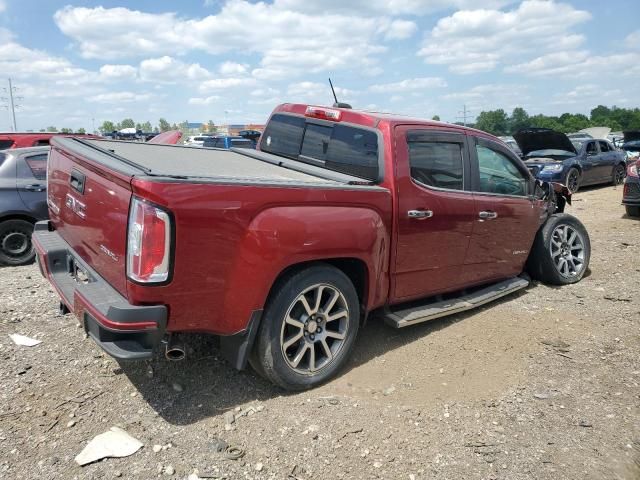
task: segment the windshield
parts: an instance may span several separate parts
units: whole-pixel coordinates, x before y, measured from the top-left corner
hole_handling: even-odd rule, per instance
[[[526,158],[535,157],[559,156],[563,156],[570,157],[575,156],[575,153],[563,150],[555,149],[543,149],[541,150],[537,150],[529,152],[526,156]]]
[[[367,129],[330,122],[321,122],[307,121],[305,117],[282,114],[276,114],[271,118],[261,139],[260,147],[262,151],[304,162],[338,172],[363,178],[373,181],[378,180],[379,174],[378,149],[378,138],[375,132]]]

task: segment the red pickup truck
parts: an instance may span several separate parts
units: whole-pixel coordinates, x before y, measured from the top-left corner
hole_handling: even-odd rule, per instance
[[[588,233],[577,219],[561,212],[568,197],[533,179],[523,162],[503,143],[486,133],[449,124],[339,108],[284,104],[273,111],[257,150],[227,150],[55,137],[48,165],[48,201],[51,221],[37,223],[34,239],[40,268],[62,297],[61,309],[78,314],[88,334],[107,352],[118,359],[149,359],[154,349],[164,344],[168,359],[183,358],[183,331],[220,335],[222,352],[239,369],[249,362],[261,374],[286,389],[310,388],[334,376],[350,355],[358,330],[373,312],[395,327],[403,327],[475,307],[527,286],[529,276],[557,285],[578,282],[589,266],[590,246]]]

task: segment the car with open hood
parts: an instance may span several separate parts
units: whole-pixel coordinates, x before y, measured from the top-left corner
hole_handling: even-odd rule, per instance
[[[541,181],[558,182],[566,185],[570,192],[574,193],[582,186],[607,183],[618,185],[625,179],[627,164],[626,155],[607,140],[593,138],[571,139],[564,133],[545,128],[526,128],[517,132],[513,136],[522,151],[524,161],[530,172]]]

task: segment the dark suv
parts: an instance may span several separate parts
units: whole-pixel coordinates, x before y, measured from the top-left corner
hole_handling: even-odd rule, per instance
[[[0,152],[0,264],[7,265],[22,265],[32,262],[35,255],[31,241],[34,222],[48,218],[46,195],[46,171],[49,146],[42,147],[19,148]]]

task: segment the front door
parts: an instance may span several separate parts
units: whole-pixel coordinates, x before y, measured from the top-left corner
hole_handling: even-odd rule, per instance
[[[539,211],[530,195],[531,178],[525,167],[509,150],[498,144],[483,138],[470,137],[471,164],[474,174],[472,188],[474,192],[476,211],[472,237],[465,261],[465,273],[470,283],[481,283],[516,276],[522,272],[539,225]]]
[[[474,200],[469,188],[469,162],[466,136],[462,132],[429,130],[415,126],[398,126],[395,130],[396,146],[397,234],[392,296],[393,302],[410,300],[456,289],[463,285],[461,270],[471,235],[475,212]]]

